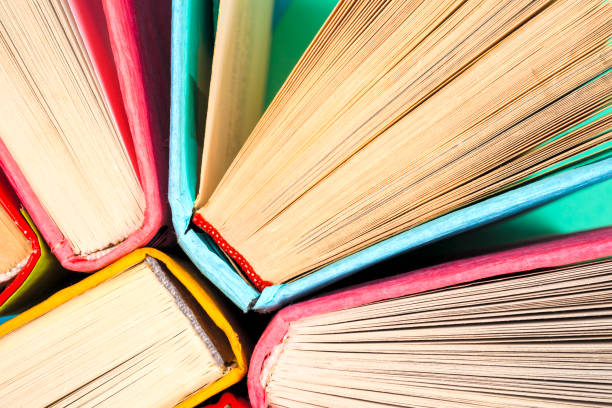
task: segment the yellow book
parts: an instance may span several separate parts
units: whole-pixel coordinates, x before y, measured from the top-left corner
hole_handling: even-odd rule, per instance
[[[0,326],[0,363],[2,399],[7,406],[52,407],[94,406],[99,407],[192,407],[239,381],[246,373],[246,356],[240,339],[215,296],[196,275],[179,262],[154,249],[145,248],[134,251],[99,272],[64,290]]]

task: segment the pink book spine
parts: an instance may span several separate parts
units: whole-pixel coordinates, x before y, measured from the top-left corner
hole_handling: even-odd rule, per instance
[[[291,322],[310,316],[353,307],[382,300],[426,291],[500,275],[543,268],[550,268],[612,256],[612,227],[570,235],[561,238],[485,255],[451,262],[415,271],[357,286],[287,307],[278,312],[268,326],[259,340],[252,355],[248,375],[248,386],[250,401],[253,408],[267,408],[265,389],[261,379],[265,361],[277,345],[281,344]]]
[[[136,153],[140,178],[147,201],[144,224],[138,234],[138,240],[143,244],[149,241],[163,224],[168,224],[167,190],[170,82],[170,44],[171,0],[152,0],[145,2],[139,2],[135,0],[103,0],[103,6],[120,87]]]

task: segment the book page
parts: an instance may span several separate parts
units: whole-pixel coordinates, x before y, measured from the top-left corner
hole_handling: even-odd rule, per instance
[[[342,0],[334,10],[268,108],[204,207],[195,209],[194,224],[217,231],[213,237],[221,246],[231,246],[238,262],[246,263],[255,285],[282,284],[304,276],[391,237],[511,189],[552,169],[566,166],[593,149],[608,149],[610,141],[612,73],[610,4],[595,0],[577,2],[444,0],[422,2]]]
[[[261,379],[271,407],[299,408],[312,406],[333,408],[408,407],[596,407],[607,406],[612,399],[612,321],[610,296],[612,292],[612,260],[608,259],[541,271],[508,275],[385,300],[356,307],[306,317],[291,323],[285,339],[268,360]]]
[[[123,407],[162,408],[175,406],[196,391],[213,383],[226,374],[228,367],[208,335],[208,321],[197,318],[207,313],[199,305],[193,309],[185,302],[172,277],[156,260],[149,258],[144,262],[139,263],[85,291],[0,338],[0,351],[3,357],[0,361],[2,398],[2,405],[14,407]]]
[[[119,131],[102,86],[75,20],[65,1],[51,2],[39,0],[23,1],[23,7],[15,7],[7,1],[0,1],[0,19],[3,28],[0,32],[0,91],[5,101],[0,106],[0,139],[14,163],[3,157],[4,165],[12,174],[24,204],[48,240],[56,228],[63,236],[58,246],[69,245],[74,254],[92,259],[97,259],[125,240],[142,226],[145,218],[146,198],[122,135]],[[49,242],[52,247],[59,242]]]
[[[194,206],[199,207],[205,204],[262,114],[265,94],[271,33],[272,15],[274,0],[225,0],[220,3],[217,34],[214,49],[210,89],[203,148],[202,163],[198,195]]]

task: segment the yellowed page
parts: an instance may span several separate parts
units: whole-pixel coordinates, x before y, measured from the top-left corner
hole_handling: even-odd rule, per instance
[[[198,208],[205,204],[262,114],[265,92],[271,34],[271,23],[274,0],[222,0],[219,7],[218,27],[214,50],[210,89],[205,131],[199,192],[195,204]]]
[[[608,406],[612,398],[612,355],[610,299],[612,288],[612,260],[603,260],[516,275],[502,276],[431,291],[407,295],[305,317],[292,322],[282,343],[270,354],[260,380],[264,385],[269,406],[280,408],[392,408],[403,407],[436,408],[479,407],[516,408],[597,407]]]

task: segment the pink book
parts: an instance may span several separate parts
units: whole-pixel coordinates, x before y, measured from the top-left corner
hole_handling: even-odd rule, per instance
[[[169,107],[170,0],[154,0],[146,2],[138,2],[134,0],[106,0],[100,1],[68,0],[68,4],[105,97],[143,191],[146,205],[142,225],[124,240],[90,256],[77,255],[66,238],[46,211],[4,143],[0,141],[0,162],[21,200],[52,250],[65,268],[77,271],[95,271],[143,245],[158,245],[169,240],[167,197],[167,158]]]
[[[301,407],[311,405],[300,405],[300,392],[310,389],[309,393],[313,406],[322,407],[330,406],[339,407],[347,406],[345,398],[377,398],[375,394],[367,393],[357,385],[342,398],[335,396],[337,381],[333,374],[334,364],[351,364],[342,358],[344,350],[338,344],[351,343],[351,337],[338,330],[338,327],[353,327],[353,333],[358,332],[352,325],[358,317],[353,316],[342,323],[330,334],[326,333],[324,325],[337,318],[335,314],[355,308],[375,304],[381,305],[391,300],[420,295],[427,291],[436,291],[443,296],[450,287],[476,281],[485,282],[506,280],[512,283],[517,282],[525,275],[536,275],[542,272],[559,273],[574,273],[571,269],[584,264],[597,271],[585,287],[587,296],[590,290],[600,289],[611,280],[612,262],[608,257],[612,257],[612,226],[582,233],[569,235],[495,253],[460,260],[426,268],[342,290],[334,293],[286,307],[277,313],[259,340],[252,355],[248,376],[248,385],[250,401],[254,408],[262,408],[270,406]],[[513,406],[513,398],[536,398],[530,394],[515,395],[521,384],[517,385],[516,390],[503,390],[507,383],[500,385],[495,394],[488,394],[485,387],[481,383],[479,393],[472,391],[477,388],[472,382],[471,387],[462,383],[467,378],[473,381],[472,375],[487,375],[477,374],[477,369],[473,368],[464,377],[458,376],[445,404],[451,406],[458,401],[470,401],[474,398],[484,406],[495,406],[497,395],[503,395],[500,406]],[[591,315],[590,309],[585,306],[581,318],[589,317],[589,330],[572,334],[576,336],[586,336],[583,345],[595,340],[606,341],[600,345],[604,353],[612,351],[608,325],[612,326],[612,315],[604,309],[597,309],[593,302],[593,310],[605,310]],[[423,387],[405,388],[399,393],[403,396],[389,397],[401,406],[428,406],[428,401],[427,390],[432,389],[441,396],[439,385],[432,385],[427,381],[434,381],[429,378],[422,381]],[[383,395],[392,395],[391,386],[378,378],[383,375],[379,372],[373,374],[368,371],[368,377],[376,390],[386,390]],[[601,360],[601,370],[609,370],[612,366],[610,354],[602,354],[591,358]],[[536,291],[527,297],[527,301],[544,295],[545,285],[534,285],[531,291]],[[296,350],[310,350],[307,358],[310,362],[301,367],[296,361],[300,361]],[[584,401],[574,394],[575,399],[583,402],[585,406],[597,405],[596,396],[586,396]],[[394,314],[388,310],[382,317],[387,319],[385,328],[393,324]],[[432,297],[414,311],[420,313],[436,300]],[[314,351],[323,349],[332,356],[326,359],[317,357]],[[351,344],[365,350],[370,348],[372,343],[365,341]],[[358,385],[357,380],[345,365],[342,372]],[[532,406],[550,406],[549,395],[537,402],[544,404]],[[433,341],[437,332],[433,331],[424,337],[423,341]],[[415,382],[421,381],[418,373],[407,374]],[[534,386],[528,383],[527,375],[521,380],[524,388]],[[297,378],[304,375],[304,383],[296,384],[293,372]],[[382,401],[378,404],[370,401],[371,407],[388,406]],[[400,405],[400,398],[411,398],[407,405]],[[495,297],[486,303],[488,307],[501,299]],[[586,375],[606,375],[588,369]],[[475,340],[481,334],[476,327],[472,332]],[[294,361],[290,370],[283,370],[288,361]],[[591,381],[594,389],[599,389],[596,379]],[[572,392],[573,382],[564,387]],[[434,406],[448,406],[439,402],[433,401]],[[419,329],[424,331],[425,323],[419,323]],[[283,379],[282,374],[274,375],[275,370],[289,377]],[[505,347],[514,347],[513,342],[505,343]],[[600,327],[602,331],[601,338],[595,329]],[[566,335],[568,331],[560,330],[559,336]],[[540,344],[555,344],[550,339]],[[572,288],[564,296],[570,296],[574,293]],[[384,354],[375,354],[375,358],[384,358]],[[353,401],[354,407],[361,407],[360,403]],[[327,340],[318,341],[316,335],[325,336],[320,338]],[[464,344],[459,346],[468,350],[470,346]],[[564,374],[560,367],[554,373]],[[312,393],[321,387],[321,394]],[[537,387],[544,387],[545,382],[540,382]],[[602,295],[603,302],[610,298]],[[558,407],[565,404],[556,401]],[[540,374],[531,374],[534,379]],[[441,296],[442,301],[450,298]],[[558,283],[556,277],[551,283]],[[559,292],[555,292],[556,297],[561,296]],[[396,364],[395,359],[388,365]],[[485,359],[480,353],[478,358]],[[611,284],[606,290],[612,290]],[[601,382],[608,381],[600,377]],[[539,308],[537,313],[544,313]],[[326,316],[323,324],[322,315]],[[409,298],[418,301],[417,297]],[[562,347],[568,347],[566,342]],[[538,365],[532,361],[532,366]]]

